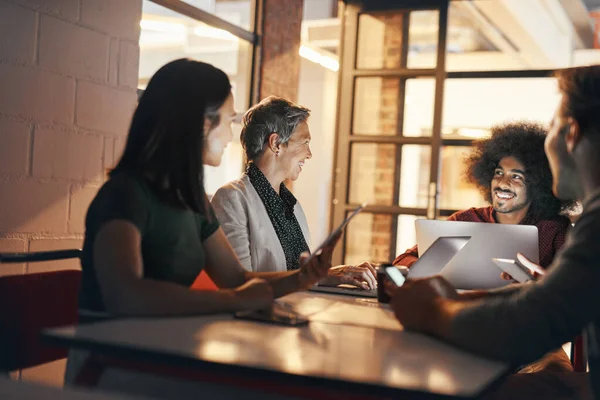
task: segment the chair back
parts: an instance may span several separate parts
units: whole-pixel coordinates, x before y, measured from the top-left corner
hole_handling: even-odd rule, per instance
[[[76,324],[78,313],[78,296],[81,280],[81,270],[63,270],[57,271],[0,277],[0,370],[11,371],[31,367],[67,357],[67,349],[51,347],[41,343],[41,330],[48,328]],[[0,254],[0,263],[17,263],[54,260],[80,257],[81,250],[69,250],[67,254],[65,251],[52,252]]]

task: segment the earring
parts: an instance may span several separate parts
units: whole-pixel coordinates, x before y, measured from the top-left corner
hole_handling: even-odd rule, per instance
[[[278,149],[275,153],[277,157],[278,156],[279,156],[280,153]]]

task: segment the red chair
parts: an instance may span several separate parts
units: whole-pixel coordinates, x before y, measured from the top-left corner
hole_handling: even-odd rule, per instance
[[[587,372],[587,356],[585,352],[585,346],[583,336],[579,335],[571,344],[571,352],[570,356],[573,368],[576,372]]]
[[[81,271],[75,270],[57,271],[0,277],[0,355],[0,370],[7,371],[19,370],[66,358],[68,349],[51,347],[41,343],[41,330],[48,328],[76,324],[78,319],[77,301],[81,278]],[[66,250],[49,252],[0,254],[0,264],[46,261],[80,257],[81,250]]]
[[[204,270],[198,275],[198,276],[191,286],[192,289],[197,290],[208,290],[215,291],[219,289],[216,285]]]

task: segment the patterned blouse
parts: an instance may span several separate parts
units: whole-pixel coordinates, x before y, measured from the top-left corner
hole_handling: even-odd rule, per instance
[[[303,234],[300,226],[294,214],[294,210],[297,200],[282,182],[280,186],[280,194],[277,193],[259,168],[253,163],[249,163],[246,172],[253,186],[256,190],[264,205],[285,254],[287,270],[294,270],[299,268],[299,257],[301,253],[310,251]]]

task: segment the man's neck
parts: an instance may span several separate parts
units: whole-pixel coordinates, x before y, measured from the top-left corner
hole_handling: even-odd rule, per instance
[[[596,140],[588,142],[584,144],[580,144],[581,150],[575,154],[575,162],[577,166],[578,175],[581,184],[580,188],[579,199],[584,200],[597,192],[600,188],[600,160],[597,155],[597,152],[600,147],[600,140],[596,139]]]
[[[498,223],[505,224],[517,224],[521,223],[526,216],[530,206],[524,208],[510,213],[505,213],[495,212],[495,218]]]

